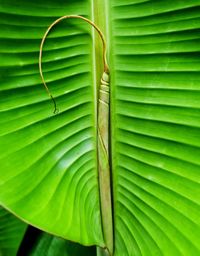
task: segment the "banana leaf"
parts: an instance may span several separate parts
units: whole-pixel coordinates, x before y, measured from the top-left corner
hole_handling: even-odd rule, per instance
[[[44,89],[39,75],[38,66],[39,46],[43,35],[47,28],[54,20],[63,15],[78,14],[93,20],[104,33],[108,46],[108,59],[110,71],[110,154],[114,247],[114,256],[151,255],[187,255],[196,256],[200,254],[200,183],[200,72],[200,0],[183,1],[145,0],[112,0],[106,1],[92,0],[58,1],[48,0],[30,2],[23,0],[0,0],[0,54],[1,58],[0,67],[0,203],[23,220],[40,229],[55,235],[86,245],[113,248],[105,239],[105,229],[102,225],[101,216],[97,148],[97,111],[98,89],[102,72],[101,45],[98,38],[88,25],[78,20],[64,20],[53,28],[44,45],[43,62],[44,77],[60,111],[57,115],[53,114],[53,106]]]

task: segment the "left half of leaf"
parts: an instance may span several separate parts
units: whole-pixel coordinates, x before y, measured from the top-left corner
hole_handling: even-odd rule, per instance
[[[44,47],[43,60],[43,67],[45,79],[57,103],[59,110],[59,114],[53,116],[53,107],[41,83],[38,70],[38,54],[40,41],[49,24],[59,16],[76,13],[86,16],[89,12],[89,3],[85,1],[68,1],[64,5],[62,1],[56,1],[47,0],[30,3],[24,0],[17,3],[13,0],[6,1],[0,0],[0,25],[2,29],[1,37],[0,94],[0,203],[26,222],[47,232],[86,245],[104,245],[101,227],[96,151],[95,114],[95,90],[93,86],[91,51],[92,45],[89,30],[81,21],[67,21],[57,25],[47,39]]]

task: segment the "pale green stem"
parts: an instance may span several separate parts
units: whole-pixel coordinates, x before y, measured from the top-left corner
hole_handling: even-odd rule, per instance
[[[108,253],[107,249],[102,248],[98,247],[97,248],[97,256],[110,256],[109,251]]]

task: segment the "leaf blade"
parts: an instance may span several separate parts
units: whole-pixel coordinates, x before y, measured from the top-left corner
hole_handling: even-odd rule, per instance
[[[199,254],[198,238],[200,233],[199,218],[199,167],[198,155],[200,142],[199,137],[199,106],[197,98],[199,97],[199,60],[198,55],[199,47],[193,33],[199,28],[198,20],[200,15],[197,10],[199,1],[193,1],[189,3],[176,1],[169,3],[145,1],[127,1],[122,4],[115,1],[111,1],[112,10],[113,44],[112,64],[111,69],[113,79],[111,83],[113,101],[112,100],[113,166],[113,176],[116,249],[115,255],[157,255],[194,255]]]
[[[14,5],[10,13],[9,10],[13,1],[9,1],[0,6],[9,17],[13,15],[17,24],[4,24],[5,28],[4,33],[6,40],[13,44],[17,44],[16,50],[11,53],[5,53],[10,50],[4,46],[3,54],[4,58],[1,71],[2,76],[1,107],[1,163],[2,169],[0,182],[1,186],[0,199],[1,203],[10,209],[27,222],[45,231],[88,245],[97,244],[103,247],[104,243],[102,236],[96,159],[95,116],[94,89],[92,85],[91,62],[90,54],[91,44],[88,27],[78,21],[63,22],[46,41],[47,46],[44,50],[44,75],[57,102],[60,113],[54,117],[51,103],[41,85],[38,67],[39,42],[50,18],[56,15],[70,13],[75,10],[77,3],[64,4],[62,9],[57,13],[59,3],[52,5],[50,1],[45,1],[42,5],[39,1],[34,3],[33,9],[23,1]],[[87,14],[89,5],[86,1],[80,5],[76,11]],[[32,11],[28,26],[22,22],[26,15],[30,15]],[[9,32],[12,37],[21,39],[14,42],[10,37]],[[9,70],[8,76],[3,74],[4,70]],[[16,19],[16,14],[23,19]],[[83,40],[80,42],[79,34]],[[37,20],[41,15],[41,21]],[[5,22],[2,17],[1,23]],[[21,52],[24,47],[25,53]],[[12,35],[11,31],[16,31]],[[23,47],[19,46],[23,42]]]

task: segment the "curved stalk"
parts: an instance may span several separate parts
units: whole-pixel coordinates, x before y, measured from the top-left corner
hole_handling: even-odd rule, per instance
[[[49,34],[50,30],[57,24],[63,20],[66,19],[72,18],[81,19],[85,21],[95,28],[95,29],[98,33],[102,41],[103,47],[103,56],[104,72],[109,73],[109,70],[106,57],[106,44],[103,33],[101,31],[93,22],[86,18],[78,15],[67,15],[63,16],[54,21],[47,29],[43,37],[40,45],[39,60],[39,70],[42,81],[47,93],[52,100],[54,105],[54,113],[56,113],[58,112],[58,108],[57,107],[56,102],[47,85],[44,78],[42,68],[42,58],[43,46],[48,34]]]
[[[111,193],[110,182],[110,175],[109,152],[109,70],[106,57],[106,44],[103,33],[101,31],[93,22],[86,18],[78,15],[68,15],[60,17],[56,20],[49,26],[44,35],[42,39],[40,47],[39,60],[39,69],[41,78],[45,88],[49,96],[52,100],[54,105],[54,113],[58,113],[56,102],[49,89],[44,79],[42,68],[42,52],[44,43],[48,34],[52,28],[61,21],[65,19],[72,18],[76,18],[81,19],[85,21],[95,28],[99,35],[101,39],[103,46],[103,57],[104,71],[101,80],[101,84],[99,89],[98,110],[98,120],[97,118],[98,125],[98,129],[97,133],[98,137],[98,168],[99,180],[100,194],[101,210],[103,231],[106,247],[104,250],[105,255],[113,255],[113,236],[112,213]]]

